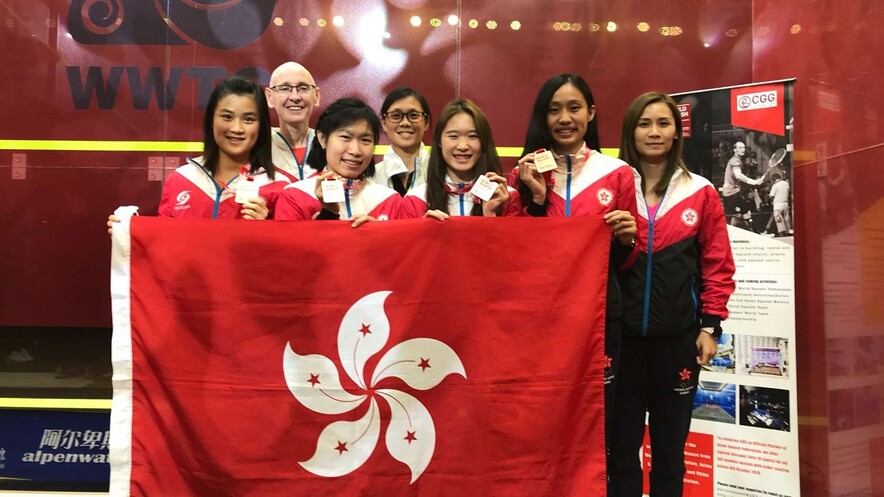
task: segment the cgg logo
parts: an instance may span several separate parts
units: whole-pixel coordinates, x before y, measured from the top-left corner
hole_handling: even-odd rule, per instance
[[[737,110],[742,111],[766,108],[777,107],[777,91],[764,91],[766,92],[750,93],[751,94],[736,95],[737,103]]]
[[[275,6],[275,0],[165,0],[161,2],[152,2],[145,0],[72,0],[67,17],[67,27],[72,38],[81,44],[94,45],[185,45],[194,42],[216,49],[234,49],[243,47],[257,40],[269,25]]]

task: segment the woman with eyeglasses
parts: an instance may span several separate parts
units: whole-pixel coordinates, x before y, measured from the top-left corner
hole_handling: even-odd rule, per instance
[[[270,79],[270,86],[264,91],[269,107],[275,110],[279,119],[279,128],[272,128],[272,145],[273,161],[278,171],[288,177],[293,183],[316,175],[317,169],[308,164],[307,159],[315,133],[308,125],[313,111],[320,103],[320,91],[309,71],[301,65],[294,62],[287,62],[274,69]]]
[[[423,95],[412,88],[400,87],[389,93],[381,106],[381,113],[383,129],[390,141],[390,146],[381,162],[376,165],[375,181],[394,189],[402,196],[426,181],[426,171],[429,155],[422,142],[423,137],[430,124],[431,116],[428,103]]]

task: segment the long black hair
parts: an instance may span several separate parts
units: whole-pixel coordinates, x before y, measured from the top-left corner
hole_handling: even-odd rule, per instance
[[[547,120],[550,104],[555,93],[564,85],[570,83],[582,94],[589,109],[594,105],[594,99],[591,90],[585,80],[579,75],[564,73],[553,77],[546,81],[541,87],[536,98],[528,126],[522,156],[542,148],[551,149],[555,141],[549,130]],[[598,119],[598,112],[594,118],[589,122],[583,140],[589,148],[599,150]]]
[[[374,141],[377,145],[380,134],[380,120],[373,110],[363,101],[352,98],[343,98],[335,101],[321,114],[316,124],[316,132],[306,163],[317,170],[323,170],[328,164],[325,150],[321,145],[319,139],[320,134],[327,138],[335,131],[363,120],[367,122],[372,130]],[[372,154],[368,168],[363,172],[363,177],[372,177],[375,173],[375,162]]]
[[[442,135],[449,120],[455,116],[462,113],[469,115],[473,120],[481,145],[481,151],[473,170],[473,180],[491,171],[501,176],[501,167],[488,120],[482,110],[471,101],[464,99],[457,99],[446,105],[441,112],[434,134],[434,139],[428,163],[427,180],[427,206],[428,210],[438,209],[448,214],[448,194],[445,190],[447,175],[447,165],[442,157],[441,144]],[[477,204],[472,207],[471,216],[482,216],[482,211],[481,205]]]
[[[254,173],[261,169],[265,171],[270,179],[275,179],[275,167],[272,161],[271,134],[271,124],[267,102],[263,90],[256,82],[241,76],[234,75],[224,79],[216,86],[210,96],[205,113],[203,127],[204,136],[203,149],[203,167],[213,174],[217,173],[220,154],[220,149],[214,138],[213,128],[214,120],[214,115],[220,100],[229,95],[247,96],[252,98],[256,104],[259,120],[259,127],[257,139],[249,154],[251,168],[250,172]]]
[[[582,77],[576,74],[562,73],[551,78],[542,85],[537,95],[529,122],[523,149],[520,158],[539,149],[552,149],[555,141],[549,130],[547,118],[549,113],[550,103],[555,93],[564,85],[570,83],[582,94],[590,110],[594,104],[594,99],[590,87]],[[598,128],[598,112],[589,122],[583,140],[590,149],[600,150]],[[531,199],[531,193],[527,186],[519,182],[519,192],[522,198]]]

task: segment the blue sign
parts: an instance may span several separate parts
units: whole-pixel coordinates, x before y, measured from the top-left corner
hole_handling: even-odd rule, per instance
[[[109,440],[109,413],[33,410],[0,410],[0,489],[19,489],[32,488],[68,490],[106,488],[109,477],[108,450]]]

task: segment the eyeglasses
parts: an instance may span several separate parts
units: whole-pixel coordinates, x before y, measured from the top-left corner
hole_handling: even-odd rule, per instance
[[[427,113],[412,110],[406,113],[399,111],[393,111],[382,114],[382,117],[392,123],[398,123],[402,121],[403,117],[407,118],[410,123],[418,123],[423,119],[427,119],[428,117]]]
[[[273,91],[283,94],[288,94],[294,91],[301,95],[307,94],[313,90],[318,87],[316,85],[304,84],[294,85],[283,84],[279,85],[268,87]]]

